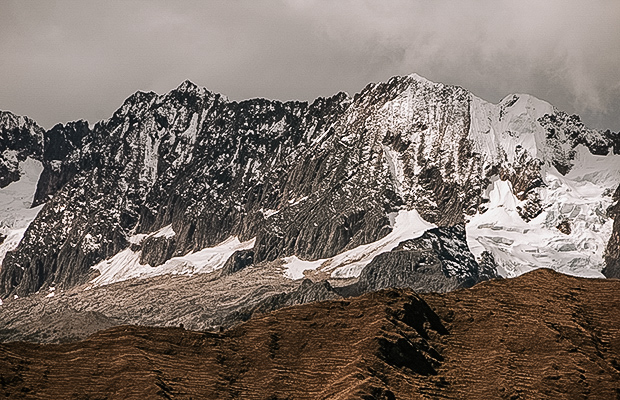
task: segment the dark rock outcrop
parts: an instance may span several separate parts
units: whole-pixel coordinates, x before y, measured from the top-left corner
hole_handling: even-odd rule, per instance
[[[253,317],[283,308],[291,306],[298,305],[320,301],[337,299],[341,297],[339,293],[333,289],[327,281],[315,282],[305,278],[297,288],[289,292],[278,293],[269,297],[250,307],[243,307],[238,311],[232,313],[224,319],[223,325],[228,326],[233,326],[237,324],[248,320]]]
[[[605,253],[605,261],[606,265],[602,272],[606,277],[620,279],[620,185],[614,193],[613,198],[614,204],[609,208],[608,213],[609,216],[614,219],[612,234],[607,245]]]
[[[253,264],[254,260],[254,250],[241,250],[239,251],[235,251],[229,258],[224,265],[221,270],[221,275],[230,275],[239,271]]]
[[[40,177],[33,202],[34,206],[44,203],[56,193],[79,172],[90,168],[90,160],[82,156],[85,144],[92,140],[89,126],[86,121],[70,122],[64,125],[59,124],[44,133],[43,154],[43,170]]]
[[[153,267],[156,267],[163,264],[173,256],[176,248],[176,241],[174,236],[168,237],[163,235],[159,236],[153,235],[155,236],[148,235],[150,236],[145,237],[140,244],[141,253],[140,262],[142,264],[148,264]]]
[[[447,228],[436,228],[426,231],[421,237],[402,242],[392,251],[378,255],[365,267],[356,283],[351,286],[337,289],[341,294],[349,296],[392,287],[409,288],[419,292],[447,292],[459,288],[470,287],[479,282],[497,277],[496,268],[489,259],[480,266],[470,251],[466,242],[464,225],[460,224]]]

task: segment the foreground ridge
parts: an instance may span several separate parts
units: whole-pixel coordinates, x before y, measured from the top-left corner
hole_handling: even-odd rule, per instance
[[[617,297],[620,281],[576,278],[541,269],[512,279],[491,281],[446,294],[428,294],[421,297],[408,290],[389,289],[345,300],[326,301],[287,308],[255,318],[235,328],[219,333],[195,332],[178,328],[116,327],[96,334],[81,342],[59,345],[36,345],[19,342],[0,344],[0,394],[14,398],[100,397],[115,398],[134,398],[367,399],[466,398],[614,398],[620,394],[620,302]]]

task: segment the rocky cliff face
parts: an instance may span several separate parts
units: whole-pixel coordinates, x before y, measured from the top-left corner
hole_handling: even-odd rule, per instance
[[[79,172],[89,169],[88,159],[81,157],[85,144],[92,140],[91,136],[91,131],[87,122],[83,121],[70,122],[64,125],[58,124],[44,134],[43,153],[43,170],[40,177],[32,206],[43,204],[56,193]]]
[[[261,185],[267,172],[276,175],[285,173],[280,165],[312,137],[301,136],[309,130],[330,122],[329,115],[347,100],[341,95],[309,105],[301,103],[280,103],[261,100],[233,103],[187,82],[166,96],[158,96],[152,93],[138,93],[127,100],[111,119],[97,124],[91,132],[86,125],[79,123],[56,127],[48,135],[55,144],[45,150],[50,155],[37,191],[36,201],[42,201],[60,186],[60,190],[47,203],[27,232],[18,249],[7,256],[0,279],[5,292],[29,293],[38,290],[45,282],[67,286],[88,280],[90,267],[128,246],[129,233],[149,232],[172,222],[177,233],[174,254],[215,244],[233,234],[244,236],[255,235],[257,211],[262,202],[275,201],[261,194]]]
[[[395,230],[394,216],[405,210],[415,210],[427,223],[444,228],[466,223],[469,246],[477,259],[465,264],[476,268],[497,262],[501,272],[508,275],[523,272],[506,258],[522,247],[504,248],[510,239],[495,240],[470,220],[493,207],[505,206],[493,200],[493,182],[506,182],[515,202],[513,220],[535,225],[544,217],[544,230],[559,225],[559,216],[550,217],[549,171],[568,177],[576,173],[582,147],[589,154],[606,154],[616,147],[617,135],[589,130],[577,119],[567,116],[546,103],[526,95],[511,95],[497,105],[489,104],[461,88],[430,82],[414,74],[367,86],[352,98],[343,93],[311,103],[254,99],[236,103],[187,81],[166,95],[139,92],[128,98],[112,117],[91,127],[84,121],[60,125],[43,134],[38,155],[44,164],[33,205],[45,204],[15,249],[6,254],[0,272],[0,293],[24,295],[52,286],[66,288],[89,281],[99,273],[109,283],[108,272],[118,281],[121,258],[156,271],[201,264],[196,258],[236,236],[242,243],[251,243],[253,265],[284,259],[289,272],[293,258],[318,263],[311,268],[328,276],[357,277],[374,256],[395,249],[399,241],[412,239],[415,233],[396,235],[394,243],[384,243]],[[583,268],[601,271],[602,263],[584,261]],[[584,254],[593,250],[591,245],[575,250]],[[540,266],[533,261],[524,261],[524,268]],[[584,242],[575,236],[567,245]],[[604,182],[618,182],[615,174]],[[579,223],[578,214],[567,222]],[[585,231],[595,223],[588,219]],[[211,269],[224,266],[218,261]],[[126,277],[138,276],[127,270]],[[357,267],[345,268],[352,261]],[[607,219],[604,229],[611,230]]]

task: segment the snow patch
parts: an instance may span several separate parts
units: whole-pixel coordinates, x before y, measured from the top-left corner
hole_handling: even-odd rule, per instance
[[[262,207],[259,211],[263,214],[264,218],[266,219],[280,212],[278,211],[280,210],[274,210],[270,209],[264,210]]]
[[[254,246],[255,238],[241,243],[237,237],[232,237],[214,247],[206,248],[196,252],[191,252],[183,256],[172,258],[162,265],[155,267],[145,264],[140,264],[141,251],[134,251],[128,248],[120,252],[111,258],[103,261],[92,267],[100,272],[99,276],[91,281],[91,287],[100,286],[135,278],[142,279],[168,274],[173,275],[191,275],[211,272],[221,268],[234,252],[240,250],[250,249]]]
[[[393,250],[400,242],[421,236],[426,230],[436,227],[435,225],[423,220],[416,210],[402,210],[395,216],[392,232],[383,238],[375,242],[359,246],[330,258],[313,261],[307,261],[301,260],[295,256],[284,258],[284,276],[290,279],[300,279],[304,277],[304,270],[319,270],[327,273],[336,278],[345,278],[358,277],[365,266],[373,260],[377,255]]]
[[[321,259],[314,261],[307,261],[299,259],[297,256],[292,256],[283,258],[285,270],[284,275],[286,277],[293,280],[302,279],[304,276],[304,271],[309,270],[315,270],[321,266],[328,259]]]
[[[288,203],[292,206],[294,206],[302,202],[307,200],[308,198],[308,196],[305,196],[298,199],[292,199],[288,200]]]

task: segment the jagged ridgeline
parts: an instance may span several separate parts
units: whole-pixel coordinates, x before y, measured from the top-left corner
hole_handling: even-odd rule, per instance
[[[496,105],[481,100],[462,88],[430,82],[414,74],[367,86],[352,98],[343,93],[309,103],[253,99],[236,103],[187,81],[167,94],[136,92],[109,118],[90,127],[84,120],[57,126],[46,132],[28,119],[2,113],[0,187],[7,188],[27,175],[25,166],[28,161],[41,168],[32,202],[36,212],[31,223],[14,224],[5,230],[4,257],[0,271],[0,296],[23,295],[53,286],[67,288],[99,278],[104,284],[132,276],[131,265],[170,272],[173,259],[225,246],[242,267],[281,260],[288,277],[301,278],[293,271],[305,262],[318,278],[355,278],[379,253],[408,250],[406,245],[396,247],[434,227],[447,228],[438,237],[450,248],[445,232],[467,233],[467,246],[456,246],[467,254],[451,258],[467,260],[467,268],[456,268],[454,262],[437,262],[446,277],[472,285],[471,276],[515,276],[531,268],[551,264],[575,273],[598,274],[604,268],[603,250],[612,232],[612,222],[605,209],[613,204],[612,194],[619,183],[618,134],[589,130],[574,116],[570,116],[529,95],[510,95]],[[101,262],[113,259],[106,266],[126,260],[121,279]],[[562,189],[594,185],[597,189],[564,195]],[[403,261],[402,254],[383,257],[386,264]],[[524,236],[536,234],[534,242],[523,245]],[[554,250],[544,257],[537,257],[548,247]],[[227,256],[212,268],[224,266]]]

